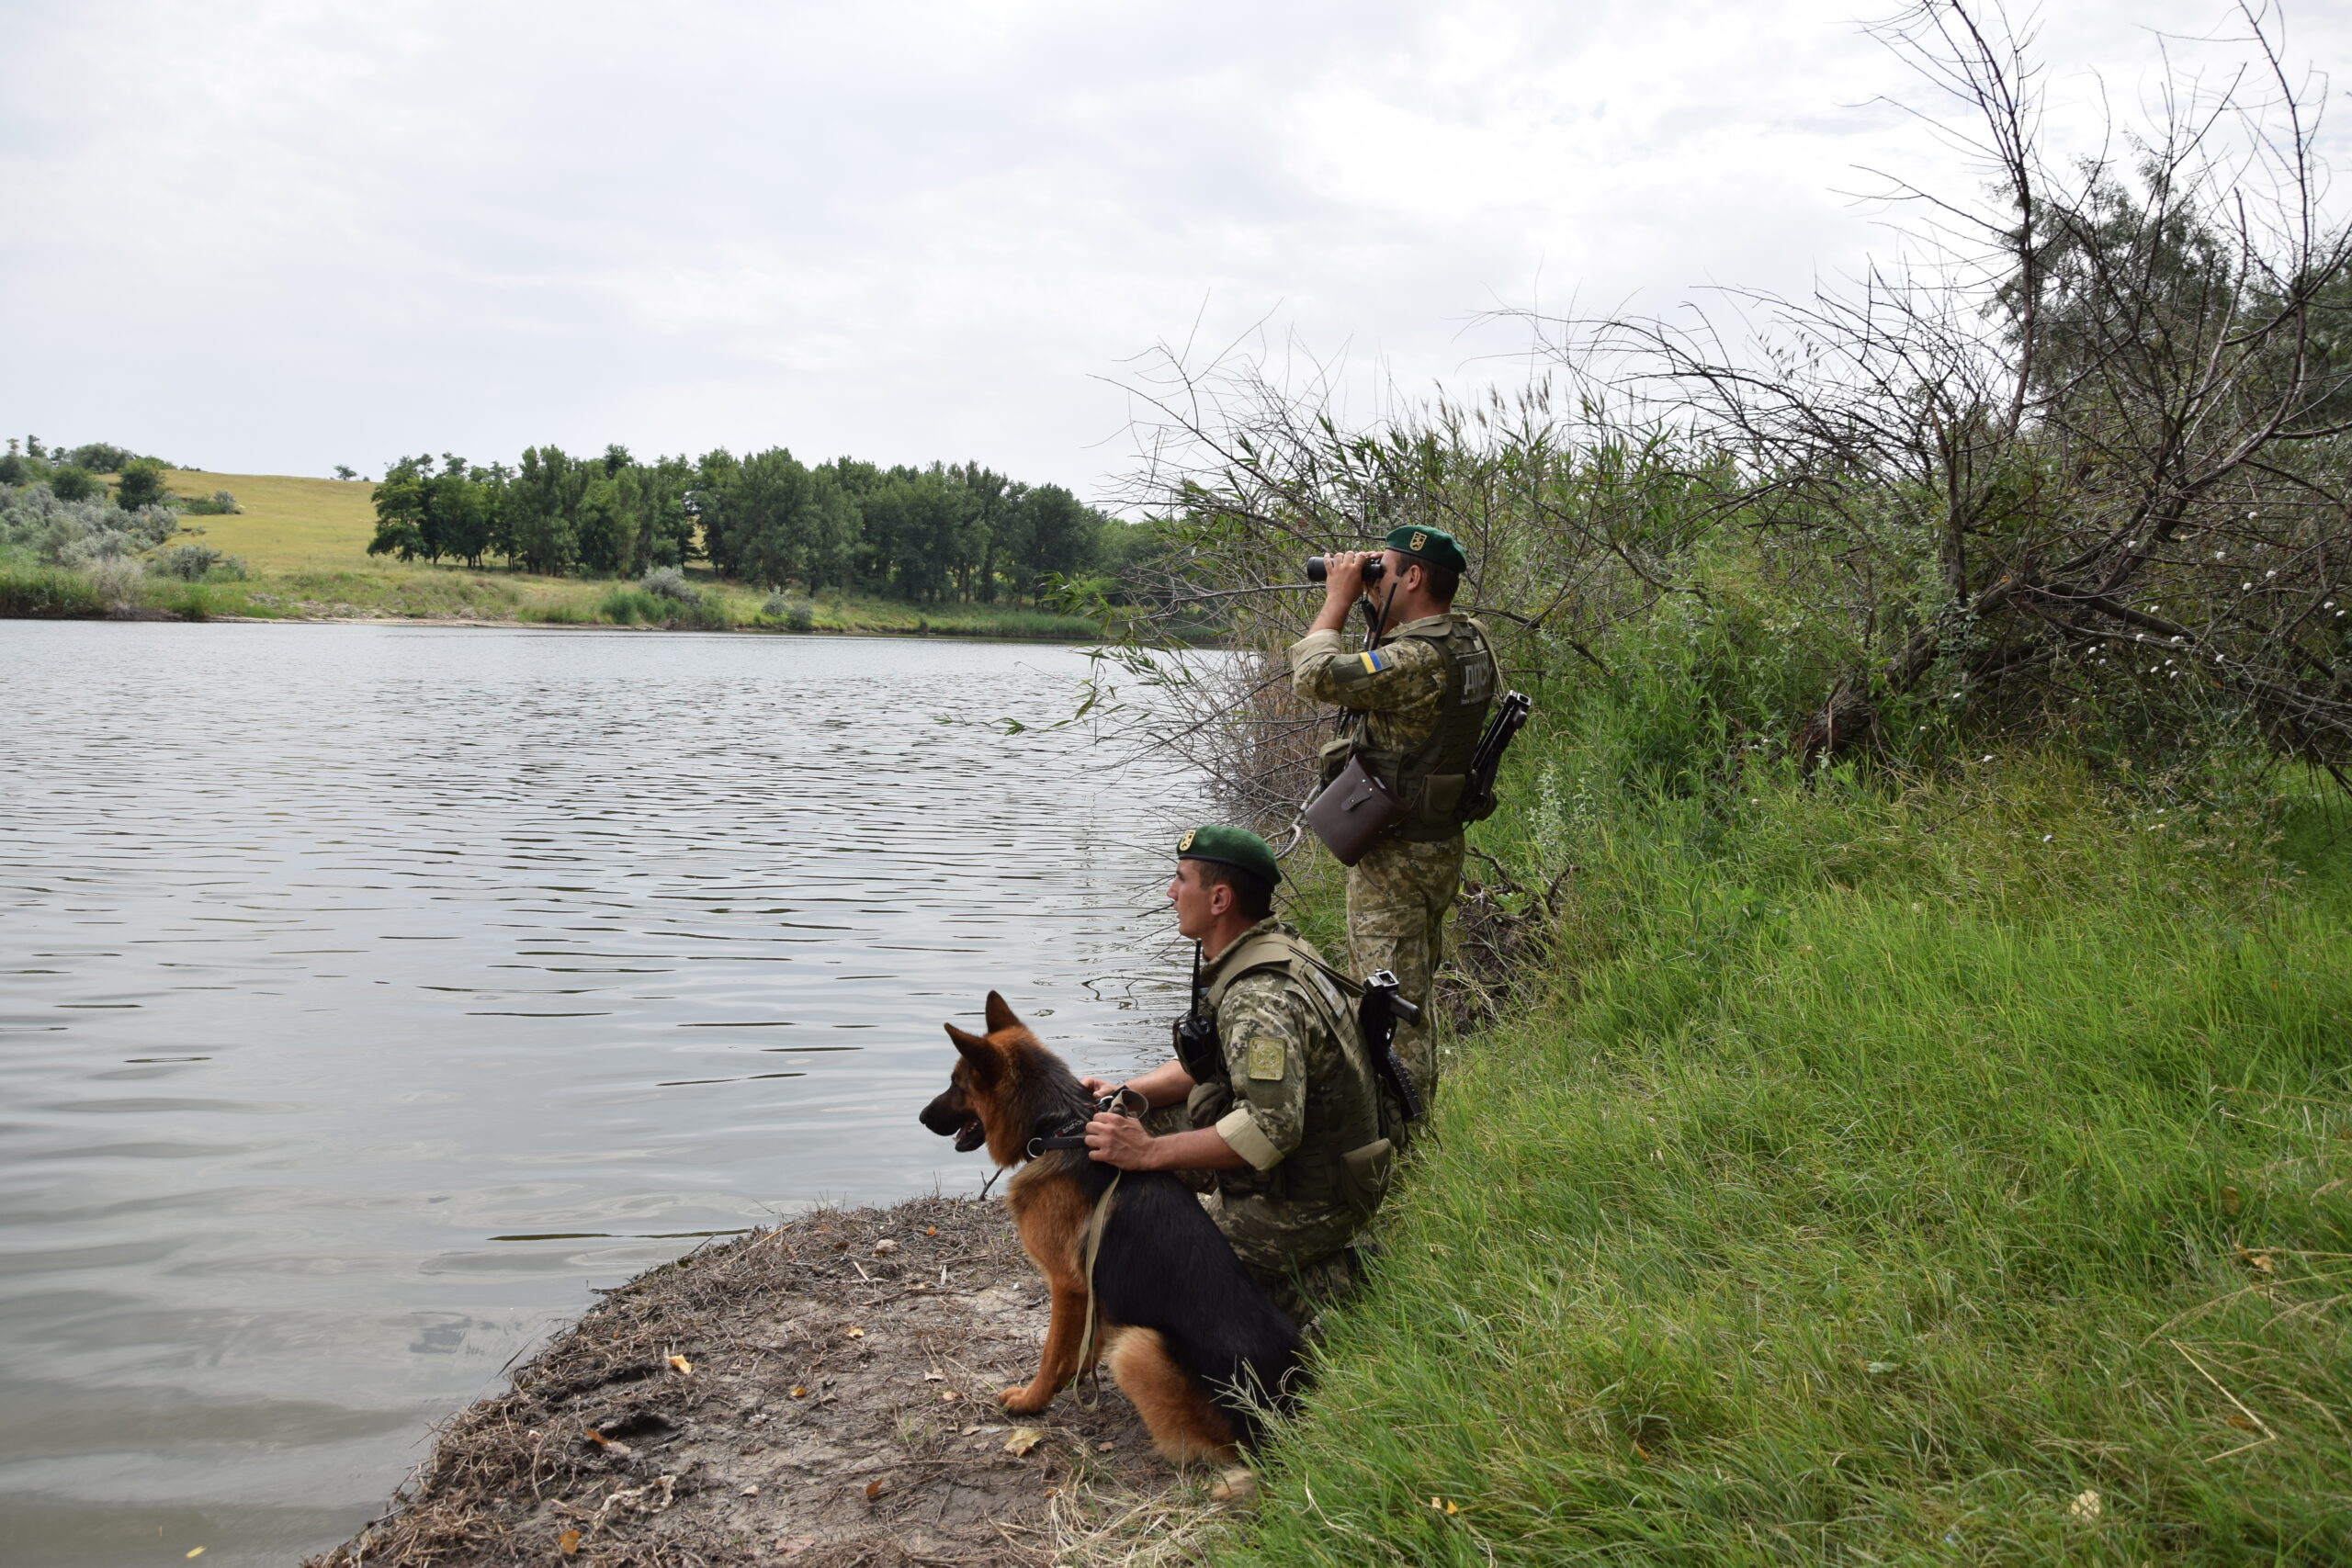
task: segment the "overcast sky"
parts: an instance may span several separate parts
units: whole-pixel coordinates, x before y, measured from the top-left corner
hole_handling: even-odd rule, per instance
[[[896,3],[377,1],[0,0],[6,85],[0,117],[0,429],[72,443],[105,438],[217,471],[318,473],[426,449],[509,460],[528,443],[656,453],[786,445],[804,458],[972,459],[1098,497],[1128,461],[1126,364],[1161,339],[1225,342],[1252,323],[1406,389],[1514,379],[1511,330],[1473,319],[1498,306],[1668,308],[1709,283],[1800,290],[1883,243],[1859,164],[1965,188],[1966,175],[1879,95],[1927,99],[1840,0],[1552,4]],[[2203,35],[2229,25],[2220,4],[2082,0],[2043,17],[2041,53],[2056,96],[2136,105],[2158,78],[2158,28]],[[2302,2],[2290,12],[2290,54],[2328,72],[2352,49],[2352,5]],[[2233,55],[2176,44],[2184,61]]]

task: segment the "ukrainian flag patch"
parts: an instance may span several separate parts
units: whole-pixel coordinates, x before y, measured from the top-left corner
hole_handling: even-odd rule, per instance
[[[1376,651],[1366,650],[1358,656],[1365,674],[1370,675],[1378,674],[1391,666],[1391,661],[1385,660]]]

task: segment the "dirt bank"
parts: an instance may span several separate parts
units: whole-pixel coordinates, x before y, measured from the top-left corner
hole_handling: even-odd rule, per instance
[[[1085,1557],[1112,1543],[1118,1557],[1176,1555],[1208,1517],[1199,1499],[1214,1475],[1180,1476],[1157,1458],[1130,1404],[1109,1384],[1091,1413],[1084,1388],[1065,1393],[1042,1418],[1008,1418],[993,1396],[1033,1373],[1046,1318],[1045,1291],[997,1202],[929,1198],[888,1210],[824,1211],[656,1269],[616,1291],[514,1373],[511,1391],[465,1409],[441,1431],[431,1459],[383,1517],[311,1568],[537,1563],[707,1565],[789,1562],[797,1568],[901,1564],[1021,1564]]]

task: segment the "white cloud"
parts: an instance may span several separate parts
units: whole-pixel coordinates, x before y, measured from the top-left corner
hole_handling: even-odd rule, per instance
[[[1903,70],[1827,0],[1727,5],[461,5],[414,0],[364,6],[263,0],[235,6],[104,0],[12,8],[10,91],[0,108],[1,424],[58,439],[112,438],[229,469],[315,471],[429,446],[489,459],[535,441],[666,451],[782,444],[896,461],[971,457],[1090,491],[1119,462],[1117,363],[1205,313],[1212,337],[1265,315],[1409,387],[1488,376],[1510,334],[1462,326],[1495,303],[1668,304],[1707,281],[1800,289],[1815,272],[1849,269],[1872,241],[1871,212],[1846,199],[1864,162],[1953,181],[1950,155],[1873,96],[1905,90]],[[2216,6],[2073,6],[2043,35],[2053,89],[2083,97],[2093,68],[2121,103],[2136,102],[2157,61],[2147,24],[2211,31]],[[2352,24],[2299,11],[2293,46],[2325,65]]]

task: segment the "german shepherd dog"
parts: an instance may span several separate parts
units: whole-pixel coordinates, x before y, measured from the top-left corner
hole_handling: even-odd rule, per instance
[[[1191,1190],[1165,1172],[1127,1172],[1121,1180],[1102,1230],[1093,1273],[1098,1328],[1116,1382],[1136,1406],[1161,1456],[1177,1464],[1203,1459],[1227,1464],[1255,1434],[1259,1408],[1288,1404],[1290,1376],[1298,1364],[1298,1332],[1243,1268]],[[1052,1313],[1035,1378],[999,1395],[1006,1410],[1025,1416],[1042,1412],[1059,1389],[1079,1374],[1089,1289],[1082,1251],[1091,1212],[1118,1173],[1080,1148],[1030,1151],[1031,1139],[1080,1130],[1096,1107],[1078,1080],[992,990],[987,999],[985,1037],[945,1025],[960,1055],[947,1087],[920,1115],[924,1125],[965,1153],[985,1145],[1000,1168],[1020,1167],[1005,1194],[1024,1249],[1049,1284]]]

